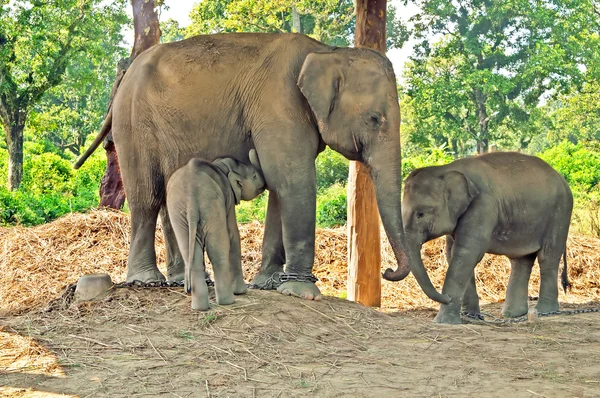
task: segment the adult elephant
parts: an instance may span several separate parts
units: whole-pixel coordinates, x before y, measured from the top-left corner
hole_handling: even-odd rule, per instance
[[[382,220],[403,276],[410,272],[402,250],[403,234],[400,201],[401,183],[399,129],[400,118],[395,76],[390,61],[384,56],[372,50],[330,47],[300,34],[250,34],[239,33],[198,36],[177,42],[157,45],[138,56],[131,65],[117,93],[112,110],[94,144],[79,162],[77,166],[91,153],[103,138],[110,122],[130,210],[132,227],[127,280],[151,281],[164,279],[156,266],[154,234],[159,211],[166,236],[168,279],[183,278],[183,265],[165,209],[165,184],[172,173],[194,156],[210,161],[220,157],[231,157],[247,162],[249,149],[256,148],[270,194],[266,220],[261,268],[254,282],[260,285],[286,264],[286,272],[310,276],[314,260],[316,191],[315,157],[327,145],[349,159],[361,161],[370,167]],[[312,282],[287,281],[278,288],[280,292],[310,299],[320,299],[320,292]]]

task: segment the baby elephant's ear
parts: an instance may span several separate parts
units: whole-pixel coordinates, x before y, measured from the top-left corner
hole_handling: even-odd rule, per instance
[[[262,172],[262,170],[259,159],[257,153],[255,149],[251,149],[249,153],[250,163],[251,161],[252,166],[254,166],[257,170]]]
[[[242,195],[242,177],[234,171],[230,171],[227,175],[229,181],[231,185],[232,189],[234,193],[235,204],[238,205],[240,202]]]

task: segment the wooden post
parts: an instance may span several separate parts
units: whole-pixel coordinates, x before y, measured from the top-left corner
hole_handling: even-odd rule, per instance
[[[159,43],[161,33],[159,25],[158,15],[155,10],[155,4],[154,0],[132,0],[132,4],[134,21],[134,31],[135,39],[130,58],[118,65],[117,77],[113,86],[108,108],[109,112],[115,95],[122,79],[130,63],[141,53],[147,49]],[[122,209],[125,201],[125,197],[116,150],[112,137],[112,132],[109,133],[103,145],[106,151],[107,159],[107,167],[100,186],[100,206],[108,207],[116,209]]]
[[[347,196],[348,200],[348,267],[347,298],[365,305],[379,307],[381,303],[381,263],[379,215],[376,202],[374,186],[366,166],[358,162],[352,161],[350,165]],[[355,0],[356,14],[356,23],[354,43],[355,47],[366,47],[385,53],[386,45],[386,0]]]

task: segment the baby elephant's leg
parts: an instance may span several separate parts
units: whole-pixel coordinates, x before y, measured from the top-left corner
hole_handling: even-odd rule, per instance
[[[225,213],[222,217],[213,217],[211,223],[213,224],[208,227],[210,232],[207,235],[206,245],[208,256],[213,266],[215,289],[216,297],[218,305],[226,305],[234,303],[235,299],[233,292],[233,278],[230,267],[230,243]]]
[[[541,313],[559,311],[558,292],[558,275],[560,262],[565,246],[557,245],[551,248],[546,248],[538,253],[538,260],[540,268],[540,281],[539,298],[536,307],[537,311]]]
[[[204,311],[210,308],[208,288],[205,276],[204,250],[200,240],[197,236],[195,247],[194,258],[192,263],[188,265],[190,269],[186,271],[186,278],[185,282],[186,286],[186,291],[192,295],[192,309],[197,310]]]
[[[230,246],[230,270],[232,277],[233,289],[233,293],[237,295],[244,294],[248,291],[243,276],[243,272],[241,264],[241,247],[239,231],[234,210],[227,215]]]
[[[517,317],[527,314],[528,308],[528,285],[532,269],[536,256],[535,254],[526,256],[510,260],[511,264],[511,271],[507,289],[505,303],[502,310],[502,316],[506,318]]]

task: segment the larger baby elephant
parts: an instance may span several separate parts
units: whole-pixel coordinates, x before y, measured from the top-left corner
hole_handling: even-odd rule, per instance
[[[213,265],[217,303],[221,305],[232,304],[235,300],[233,295],[246,293],[246,287],[242,276],[240,238],[236,220],[234,206],[242,200],[252,200],[265,190],[265,183],[260,171],[260,166],[255,150],[250,150],[251,167],[232,158],[220,158],[211,163],[193,158],[183,167],[174,172],[167,185],[167,207],[178,245],[184,258],[185,266],[185,291],[192,294],[192,308],[196,310],[205,310],[209,308],[208,289],[205,279],[204,252],[206,250]]]
[[[573,197],[567,182],[547,164],[537,157],[511,152],[496,152],[474,157],[461,159],[444,166],[430,167],[414,170],[406,180],[402,205],[407,245],[411,258],[420,258],[420,248],[426,242],[446,234],[449,265],[442,292],[451,298],[450,304],[442,304],[435,321],[439,323],[460,323],[461,303],[469,313],[479,313],[479,299],[475,288],[474,268],[486,253],[505,255],[511,260],[511,273],[502,314],[506,317],[515,317],[528,313],[528,282],[536,256],[540,265],[541,283],[537,310],[541,312],[558,311],[558,271],[560,259],[565,250],[573,203]],[[424,271],[425,279],[416,279],[428,295],[436,291]],[[389,280],[400,280],[389,268],[383,276]],[[565,262],[563,270],[563,288],[568,285]],[[422,261],[418,264],[424,269]]]

